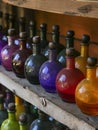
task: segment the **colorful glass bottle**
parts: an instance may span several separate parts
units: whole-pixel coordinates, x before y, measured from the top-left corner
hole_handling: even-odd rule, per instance
[[[81,70],[84,74],[86,77],[86,70],[87,60],[89,53],[88,55],[89,51],[89,46],[90,36],[85,34],[82,36],[81,49],[81,55],[75,58],[75,67]]]
[[[40,44],[42,54],[44,54],[44,51],[47,45],[48,45],[47,34],[47,24],[46,23],[42,23],[40,26],[40,42],[41,46]]]
[[[44,113],[43,112],[39,110],[39,118],[32,122],[30,129],[31,130],[36,130],[34,129],[39,130],[53,130],[54,125],[52,121],[49,120],[49,116]]]
[[[60,31],[59,26],[60,25],[53,25],[52,28],[52,43],[53,41],[56,45],[57,54],[62,50],[64,49],[64,46],[61,44],[59,38],[60,40],[60,34],[59,29]],[[47,57],[49,57],[49,50],[48,46],[47,46],[44,51],[44,55]]]
[[[14,94],[9,90],[7,89],[6,88],[5,93],[4,106],[5,109],[8,109],[8,104],[12,102],[15,102],[14,98]]]
[[[89,115],[98,115],[98,79],[96,77],[96,69],[97,59],[94,57],[88,57],[87,62],[87,74],[86,78],[79,83],[76,88],[75,95],[76,103],[82,112]]]
[[[31,50],[26,47],[27,39],[27,33],[25,32],[21,32],[20,35],[20,41],[19,45],[20,43],[20,47],[12,56],[12,67],[13,71],[17,77],[24,78],[25,78],[24,73],[24,65],[27,58],[32,54]]]
[[[19,119],[19,115],[24,112],[25,112],[25,108],[23,102],[23,100],[19,97],[15,95],[15,100],[16,112],[16,119],[18,120]]]
[[[4,98],[3,94],[0,94],[0,128],[4,120],[8,118],[8,114],[6,110],[4,108]]]
[[[81,80],[85,78],[84,75],[79,69],[75,68],[75,59],[74,52],[74,48],[70,48],[66,49],[66,68],[62,69],[58,74],[56,80],[56,88],[58,93],[62,100],[66,101],[67,102],[73,102],[74,104],[75,100],[75,90],[77,85]]]
[[[41,52],[40,43],[40,37],[39,36],[35,36],[34,38],[33,36],[33,45],[32,43],[33,47],[33,54],[26,59],[28,60],[26,60],[24,68],[25,74],[26,79],[32,84],[39,84],[39,70],[41,66],[47,59]]]
[[[66,47],[58,54],[57,59],[60,63],[62,63],[65,68],[66,65],[66,55],[65,57],[66,53],[66,48],[74,48],[74,41],[75,37],[74,39],[75,32],[73,30],[69,30],[69,32],[68,30],[65,38],[66,42]],[[76,57],[80,55],[80,54],[76,49],[74,53],[75,57]]]
[[[1,126],[1,130],[19,130],[19,125],[17,119],[16,121],[15,110],[16,112],[15,108],[15,104],[14,103],[10,103],[8,106],[8,119],[4,120]]]
[[[18,130],[29,130],[28,125],[27,115],[25,113],[21,113],[23,114],[20,114],[19,119],[19,123],[20,129]]]
[[[57,52],[55,43],[51,42],[49,42],[49,60],[42,64],[40,68],[39,75],[39,80],[41,85],[45,90],[46,91],[51,93],[55,93],[56,91],[55,80],[56,82],[56,77],[58,73],[63,67],[61,63],[57,61],[57,57],[56,59],[57,55]]]
[[[10,71],[12,70],[12,56],[15,51],[19,49],[19,45],[18,47],[15,43],[16,36],[15,33],[15,29],[9,29],[8,32],[8,45],[7,45],[4,47],[3,48],[1,52],[1,56],[2,62],[3,67],[7,70]]]

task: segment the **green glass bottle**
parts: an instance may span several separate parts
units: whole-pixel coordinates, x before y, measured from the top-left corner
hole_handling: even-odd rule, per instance
[[[9,103],[8,108],[8,119],[4,120],[1,126],[1,130],[19,130],[19,125],[16,119],[15,112],[16,112],[15,108],[15,104],[13,103]]]
[[[2,123],[6,118],[7,120],[8,116],[6,109],[4,109],[4,103],[3,105],[4,101],[4,97],[3,94],[0,94],[0,127]]]
[[[28,125],[27,115],[24,113],[22,113],[19,117],[19,122],[20,130],[29,130]]]

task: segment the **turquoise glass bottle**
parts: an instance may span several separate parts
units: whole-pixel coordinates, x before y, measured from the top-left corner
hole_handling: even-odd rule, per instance
[[[4,109],[4,98],[3,94],[0,94],[0,128],[4,120],[8,118],[8,114],[6,109]]]
[[[15,110],[16,112],[15,108],[15,104],[14,103],[10,103],[8,106],[8,119],[4,120],[1,126],[1,130],[19,130],[19,125],[17,119],[16,121]]]
[[[68,30],[70,31],[67,31],[65,38],[66,45],[64,49],[58,54],[57,59],[61,64],[62,62],[62,64],[65,68],[66,64],[66,48],[74,48],[74,43],[75,37],[74,39],[75,32],[72,30]],[[76,50],[74,52],[75,57],[80,56],[80,52]]]
[[[66,101],[67,102],[71,102],[75,103],[75,91],[76,87],[80,81],[84,79],[85,77],[84,75],[79,69],[75,68],[75,59],[74,52],[74,48],[69,48],[67,49],[66,50],[66,67],[59,72],[56,79],[56,88],[58,93],[62,100]]]
[[[32,42],[33,48],[32,50],[33,54],[32,55],[28,57],[25,63],[24,70],[26,79],[32,84],[39,84],[39,70],[41,66],[47,59],[41,52],[40,43],[40,37],[39,36],[35,36],[34,38],[33,36],[33,44]]]

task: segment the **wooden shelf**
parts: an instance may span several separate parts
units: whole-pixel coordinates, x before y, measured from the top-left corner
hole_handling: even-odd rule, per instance
[[[5,70],[1,65],[0,68],[0,83],[17,95],[19,96],[28,102],[34,105],[40,109],[41,110],[53,117],[60,122],[67,125],[70,128],[76,130],[96,130],[94,129],[98,128],[98,117],[94,117],[88,116],[82,113],[78,108],[76,104],[72,104],[68,103],[62,101],[57,94],[52,94],[45,92],[41,86],[39,85],[33,85],[29,83],[26,79],[23,79],[17,78],[13,72],[9,72]]]
[[[94,18],[98,18],[98,2],[88,2],[73,0],[48,0],[49,1],[45,0],[3,0],[3,2],[14,5],[15,6],[27,8],[32,9],[40,10],[54,13],[63,14],[75,16],[80,16]]]

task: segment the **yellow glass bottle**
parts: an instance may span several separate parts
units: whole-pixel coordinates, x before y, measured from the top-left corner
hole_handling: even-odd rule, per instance
[[[97,59],[94,57],[88,57],[87,62],[87,74],[86,78],[81,81],[77,86],[76,88],[75,95],[76,103],[83,113],[90,115],[98,115],[98,79],[96,77],[96,67]]]
[[[81,52],[80,56],[76,57],[75,60],[75,67],[81,70],[86,77],[86,67],[87,61],[89,50],[89,46],[90,36],[85,34],[82,36],[81,48]]]
[[[25,112],[25,108],[23,102],[23,100],[19,97],[15,95],[15,99],[16,111],[16,119],[19,120],[19,117],[21,113]]]

